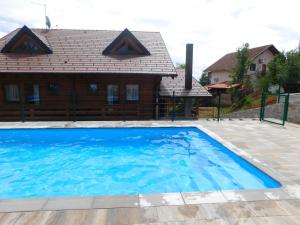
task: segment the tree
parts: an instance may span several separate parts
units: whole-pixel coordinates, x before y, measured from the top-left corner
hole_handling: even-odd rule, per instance
[[[299,92],[300,90],[300,52],[295,50],[294,50],[287,52],[285,58],[286,56],[285,64],[284,64],[282,73],[279,74],[279,79],[281,82],[283,87],[286,92]]]
[[[186,68],[186,64],[178,63],[176,63],[176,68],[179,69],[185,69]]]
[[[203,86],[210,84],[210,82],[208,74],[209,73],[203,72],[199,81],[199,83]]]
[[[300,92],[300,50],[293,50],[286,53],[282,52],[273,58],[273,59],[268,65],[268,70],[266,76],[260,76],[257,82],[257,86],[259,90],[264,91],[268,90],[271,85],[279,85],[283,87],[286,92]]]
[[[246,95],[250,92],[251,88],[251,84],[249,76],[247,76],[247,74],[251,61],[250,62],[249,44],[247,43],[241,47],[237,49],[236,58],[236,62],[230,75],[232,84],[240,84],[242,88],[235,88],[231,90],[232,98],[237,101],[237,106],[243,104],[245,100]]]
[[[249,46],[248,42],[241,47],[237,49],[236,58],[236,62],[231,73],[232,83],[240,83],[242,84],[245,80],[248,69],[250,64],[250,59]]]
[[[275,56],[271,62],[269,62],[268,66],[268,70],[266,74],[265,75],[258,73],[257,76],[256,88],[260,91],[267,91],[271,85],[279,85],[282,83],[279,75],[284,73],[285,62],[286,60],[285,54],[282,52]]]

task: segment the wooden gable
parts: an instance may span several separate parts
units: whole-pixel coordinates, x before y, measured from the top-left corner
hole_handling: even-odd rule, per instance
[[[33,32],[26,26],[23,26],[8,42],[3,48],[0,53],[25,53],[36,54],[48,54],[52,53],[52,51],[47,45],[44,41],[43,41]]]
[[[103,54],[106,55],[150,55],[150,53],[140,41],[127,29],[126,29],[122,32],[104,49]]]

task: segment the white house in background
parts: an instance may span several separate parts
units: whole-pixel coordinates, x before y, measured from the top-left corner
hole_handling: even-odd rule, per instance
[[[203,71],[207,72],[210,80],[210,83],[213,84],[231,81],[230,74],[236,62],[236,52],[232,52],[227,54],[214,63]],[[252,75],[254,79],[256,72],[265,72],[267,69],[267,64],[273,59],[275,55],[279,53],[275,46],[271,44],[272,45],[268,45],[249,49],[250,53],[250,58],[252,62],[250,66],[248,71],[248,75]]]

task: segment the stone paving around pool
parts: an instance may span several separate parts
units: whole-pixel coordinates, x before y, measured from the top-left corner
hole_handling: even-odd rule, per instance
[[[237,154],[243,157],[283,184],[283,188],[273,189],[237,191],[228,191],[184,193],[173,193],[138,195],[110,196],[77,197],[34,199],[26,199],[0,200],[0,224],[33,224],[40,225],[47,224],[51,225],[80,224],[88,225],[92,224],[117,225],[141,224],[172,225],[211,225],[215,224],[232,225],[243,224],[254,225],[272,225],[283,224],[300,225],[300,125],[288,124],[284,127],[254,120],[224,120],[219,123],[215,121],[199,120],[201,121],[154,121],[120,122],[52,122],[0,123],[0,128],[12,128],[71,127],[119,127],[142,126],[197,126]]]

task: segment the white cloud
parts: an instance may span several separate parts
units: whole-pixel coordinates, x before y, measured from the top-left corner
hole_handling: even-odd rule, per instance
[[[132,30],[148,30],[161,32],[174,62],[185,62],[185,43],[194,43],[194,67],[195,75],[199,76],[203,69],[225,54],[233,51],[247,41],[253,47],[272,43],[279,49],[289,50],[297,46],[300,35],[299,25],[300,17],[298,0],[263,0],[188,0],[184,1],[174,0],[153,0],[149,1],[133,0],[112,0],[108,1],[88,0],[46,0],[48,14],[53,28],[106,29],[122,30],[126,27]],[[44,27],[44,14],[43,7],[32,4],[30,0],[11,0],[0,2],[1,13],[0,18],[0,36],[24,24],[33,27]]]

